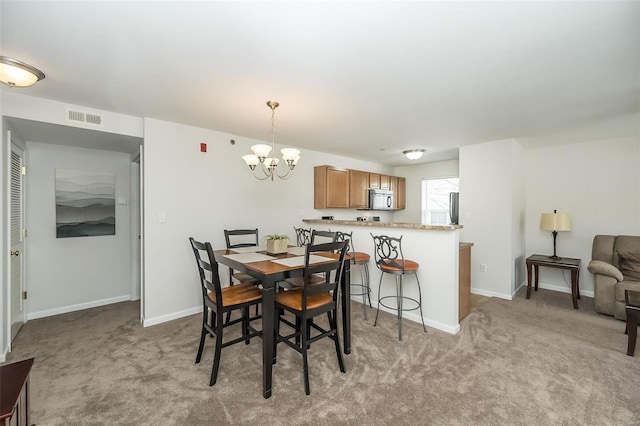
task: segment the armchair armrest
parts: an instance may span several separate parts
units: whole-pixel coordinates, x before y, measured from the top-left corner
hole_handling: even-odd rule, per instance
[[[588,265],[588,269],[591,273],[595,274],[599,274],[611,277],[619,281],[624,280],[623,275],[619,269],[612,265],[606,262],[597,260],[591,260]]]

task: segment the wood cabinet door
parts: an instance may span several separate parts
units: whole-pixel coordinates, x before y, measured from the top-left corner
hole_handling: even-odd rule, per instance
[[[393,204],[393,208],[396,209],[398,208],[398,192],[397,194],[398,188],[398,177],[394,176],[390,176],[389,179],[389,190],[390,190],[394,193]]]
[[[406,209],[406,178],[402,177],[398,177],[398,184],[397,189],[395,192],[395,201],[397,209]]]
[[[349,208],[349,170],[331,167],[327,167],[326,182],[327,185],[326,190],[326,208]]]
[[[380,188],[380,175],[375,173],[369,173],[369,188],[381,189]]]
[[[390,176],[386,175],[380,175],[380,189],[390,190]]]
[[[349,207],[354,208],[368,208],[368,196],[369,174],[368,172],[353,170],[349,170],[349,177],[350,182],[349,189]]]

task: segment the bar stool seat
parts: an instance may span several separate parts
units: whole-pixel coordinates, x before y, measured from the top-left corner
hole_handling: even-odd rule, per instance
[[[374,326],[376,326],[380,307],[381,305],[388,309],[394,309],[397,311],[398,331],[398,338],[402,342],[402,312],[415,310],[419,309],[424,332],[427,332],[423,319],[421,289],[417,273],[420,265],[417,262],[405,259],[402,250],[401,240],[402,236],[398,238],[381,235],[377,236],[371,235],[374,241],[375,257],[376,266],[380,269],[381,275],[378,290],[378,304]],[[403,279],[405,275],[411,275],[415,276],[418,287],[418,299],[403,295]],[[396,277],[396,294],[381,297],[380,291],[385,272]],[[384,303],[388,300],[395,300],[395,307]],[[413,306],[407,307],[403,306],[406,302],[410,302]]]

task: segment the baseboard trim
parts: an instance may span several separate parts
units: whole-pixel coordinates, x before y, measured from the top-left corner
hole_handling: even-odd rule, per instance
[[[539,282],[538,287],[543,289],[555,291],[563,293],[571,294],[571,289],[568,287],[560,286],[552,284],[543,283]],[[580,289],[580,295],[592,298],[594,297],[594,291],[587,291]]]
[[[424,317],[424,321],[425,325],[445,332],[451,334],[457,334],[460,330],[460,325],[456,324],[455,326],[448,325],[441,322]],[[413,313],[404,313],[402,318],[421,324],[420,316]],[[397,315],[397,311],[385,308],[382,305],[379,309],[393,315]],[[375,312],[376,306],[372,310],[375,318]],[[361,302],[356,301],[356,302],[361,304]]]
[[[521,288],[526,286],[526,282],[523,282],[513,291],[512,296],[512,300],[514,299],[516,294]]]
[[[93,301],[85,303],[56,308],[27,314],[27,320],[31,320],[41,318],[77,311],[87,309],[130,300],[130,295],[120,296],[111,298]]]
[[[471,289],[471,293],[474,294],[489,297],[494,297],[507,300],[513,300],[513,296],[509,294],[505,294],[492,291],[472,287]]]
[[[148,319],[146,317],[143,321],[143,327],[147,327],[159,324],[200,313],[202,312],[202,307],[200,306],[177,312]]]

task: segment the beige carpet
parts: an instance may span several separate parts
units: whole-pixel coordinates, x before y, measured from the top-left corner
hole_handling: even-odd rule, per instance
[[[260,341],[224,348],[218,382],[213,388],[208,386],[213,350],[209,339],[201,365],[194,364],[199,334],[199,315],[144,329],[138,323],[138,304],[128,302],[28,322],[16,339],[10,362],[32,356],[36,358],[32,375],[32,418],[36,425],[124,424],[147,425],[164,423],[186,425],[255,423],[262,424],[545,424],[636,425],[640,423],[640,348],[635,358],[627,356],[623,322],[593,313],[592,299],[582,299],[579,311],[571,308],[570,295],[541,290],[528,301],[519,296],[513,301],[490,299],[482,304],[463,321],[460,334],[453,336],[430,328],[426,335],[416,323],[405,322],[405,342],[397,342],[395,319],[383,313],[377,327],[362,319],[361,305],[353,303],[353,353],[345,357],[347,374],[340,374],[330,340],[317,342],[310,351],[312,396],[304,396],[301,356],[286,346],[280,346],[278,363],[274,368],[274,395],[269,401],[262,398]]]

